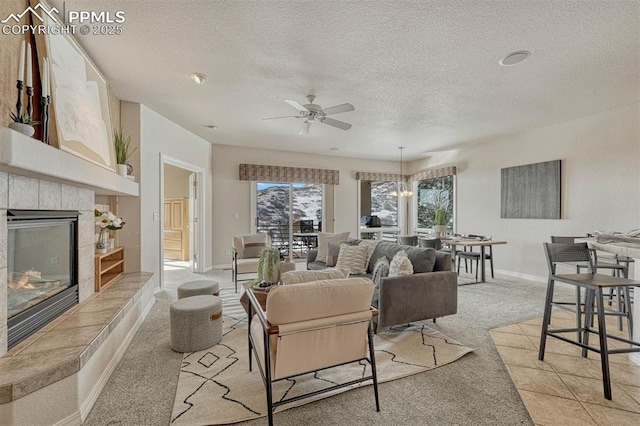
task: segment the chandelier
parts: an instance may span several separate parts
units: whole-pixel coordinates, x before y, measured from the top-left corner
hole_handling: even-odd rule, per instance
[[[409,188],[407,182],[405,182],[403,172],[403,151],[404,147],[399,147],[400,151],[400,170],[401,182],[398,183],[398,190],[393,190],[390,194],[390,196],[395,197],[399,196],[403,198],[412,197],[413,193]]]

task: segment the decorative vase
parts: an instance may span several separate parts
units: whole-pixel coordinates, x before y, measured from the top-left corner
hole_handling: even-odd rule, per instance
[[[447,226],[445,225],[435,225],[434,228],[435,237],[438,238],[443,238],[446,236]]]
[[[128,169],[128,165],[126,164],[117,164],[117,173],[121,176],[126,177],[127,175]]]
[[[260,251],[258,265],[258,280],[262,286],[276,284],[279,282],[280,274],[280,256],[278,250],[272,247],[273,248],[265,248]]]
[[[10,124],[9,122],[9,128],[25,135],[29,137],[31,137],[34,135],[35,131],[34,127],[30,125],[22,123],[15,122],[11,122]]]
[[[105,230],[107,229],[101,229],[100,232],[96,246],[95,252],[98,253],[106,253],[108,249],[108,245],[109,233]]]

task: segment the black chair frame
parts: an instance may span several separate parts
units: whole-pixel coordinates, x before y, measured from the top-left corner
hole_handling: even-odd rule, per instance
[[[571,244],[565,243],[544,243],[546,258],[549,270],[549,274],[538,359],[544,361],[546,342],[548,336],[573,344],[582,348],[582,356],[586,358],[589,350],[600,354],[604,393],[605,399],[612,400],[611,383],[608,355],[624,353],[640,352],[640,343],[620,337],[607,334],[603,289],[613,287],[623,287],[626,293],[625,303],[630,305],[628,294],[629,286],[639,286],[640,282],[618,277],[596,274],[594,265],[586,243]],[[553,301],[554,287],[556,281],[567,283],[585,289],[585,300],[584,305],[585,319],[584,324],[573,328],[550,328],[552,310],[552,306],[565,307]],[[556,274],[556,264],[567,262],[585,262],[589,269],[589,274]],[[608,338],[630,345],[632,347],[620,349],[608,349]],[[589,337],[592,333],[599,336],[599,348],[589,346]],[[598,326],[597,331],[591,328],[594,320],[594,304],[596,311]],[[632,320],[630,315],[625,315],[628,321],[629,336],[632,336]],[[578,338],[573,340],[561,334],[574,332],[578,334]],[[577,318],[581,315],[581,303],[578,299]],[[617,311],[611,314],[618,315]]]
[[[373,343],[372,321],[369,321],[368,330],[368,346],[369,356],[339,364],[312,371],[320,371],[352,363],[353,362],[365,361],[369,363],[371,367],[371,374],[345,383],[339,384],[320,390],[277,401],[273,401],[272,383],[281,381],[307,374],[311,371],[274,380],[271,379],[271,364],[270,335],[278,333],[277,326],[272,326],[267,320],[265,314],[251,289],[247,289],[247,294],[249,299],[248,312],[248,341],[249,363],[249,371],[252,371],[252,355],[255,351],[255,358],[259,360],[257,351],[250,331],[251,327],[252,317],[256,314],[258,319],[261,323],[264,331],[264,360],[265,369],[258,360],[257,364],[266,390],[268,425],[273,426],[273,410],[279,406],[305,398],[311,397],[371,380],[373,381],[373,385],[376,408],[376,412],[380,412],[377,376]],[[372,312],[373,316],[377,316],[378,312],[372,308]]]

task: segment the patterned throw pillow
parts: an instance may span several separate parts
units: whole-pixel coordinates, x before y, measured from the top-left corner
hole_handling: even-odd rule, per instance
[[[375,265],[373,269],[372,280],[374,282],[375,286],[374,294],[372,300],[372,305],[378,308],[379,292],[379,288],[381,279],[389,276],[389,270],[390,264],[388,258],[384,256],[379,258]]]
[[[389,275],[391,277],[405,275],[409,275],[413,274],[413,266],[407,254],[404,250],[399,250],[390,262]]]
[[[377,245],[380,241],[381,240],[360,240],[358,244],[358,245],[365,246],[368,248],[368,253],[367,262],[365,268],[367,270],[369,270],[369,264],[373,253]]]
[[[242,259],[254,258],[258,258],[259,254],[262,249],[266,248],[266,243],[264,235],[247,235],[242,237]]]
[[[350,232],[346,232],[335,234],[318,232],[318,250],[316,258],[316,261],[326,263],[327,259],[328,249],[328,244],[331,243],[336,244],[340,244],[347,241]]]
[[[329,243],[328,248],[328,252],[327,256],[326,265],[328,267],[333,267],[336,265],[340,250],[340,244],[337,244]]]
[[[368,253],[368,248],[365,246],[354,246],[343,243],[340,247],[339,255],[337,260],[336,267],[340,269],[347,269],[350,271],[350,275],[359,275],[366,274],[366,265]]]

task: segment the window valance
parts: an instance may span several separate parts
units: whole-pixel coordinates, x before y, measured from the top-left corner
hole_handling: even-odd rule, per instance
[[[410,181],[417,181],[434,178],[448,176],[452,176],[456,175],[456,166],[450,166],[446,167],[434,169],[423,170],[409,176]]]
[[[248,164],[239,164],[239,179],[247,181],[280,182],[290,182],[316,184],[328,184],[339,185],[339,170],[320,169],[279,166]]]
[[[385,182],[393,182],[408,181],[409,176],[405,175],[386,173],[364,172],[356,172],[356,180],[372,181]]]

